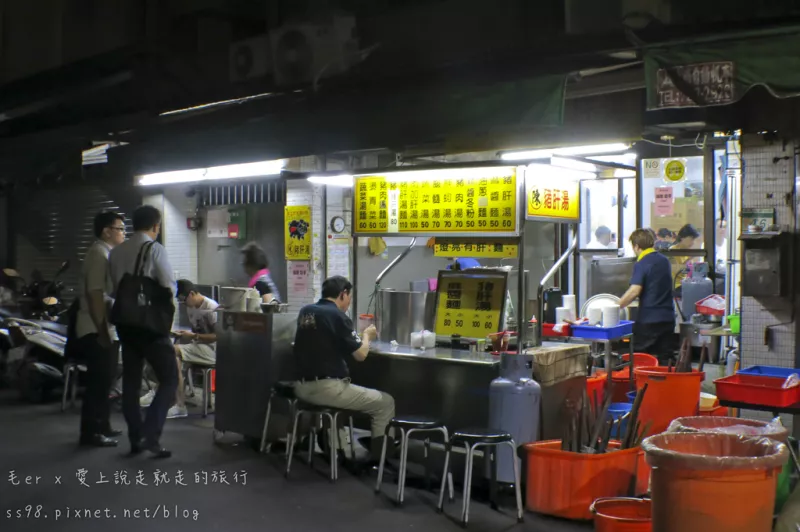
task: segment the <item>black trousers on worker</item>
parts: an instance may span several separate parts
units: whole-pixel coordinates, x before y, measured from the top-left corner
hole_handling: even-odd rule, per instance
[[[87,369],[86,378],[86,387],[82,405],[80,428],[81,438],[88,438],[98,434],[107,434],[111,432],[110,421],[110,390],[117,372],[119,347],[117,343],[107,348],[100,345],[97,334],[91,334],[81,337],[78,341],[78,351],[82,356],[81,362],[85,363]]]
[[[670,358],[675,357],[678,347],[674,321],[655,323],[641,323],[637,321],[633,327],[633,346],[634,352],[649,354],[658,358],[660,364],[666,365]]]
[[[123,372],[123,413],[128,426],[128,437],[133,446],[141,445],[147,449],[158,445],[168,411],[174,402],[178,379],[176,358],[173,345],[169,338],[157,336],[143,330],[117,328],[122,346]],[[152,368],[159,383],[154,399],[146,411],[144,422],[142,418],[140,401],[144,364],[146,360]]]

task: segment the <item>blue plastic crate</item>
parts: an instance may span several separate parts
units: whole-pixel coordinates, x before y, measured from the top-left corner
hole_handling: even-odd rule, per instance
[[[620,321],[619,325],[609,328],[586,325],[573,325],[571,329],[573,337],[594,340],[612,340],[620,338],[627,335],[632,334],[634,321]]]
[[[786,368],[761,365],[756,365],[738,371],[737,373],[740,374],[755,376],[772,377],[784,379],[795,373],[800,374],[800,369]]]

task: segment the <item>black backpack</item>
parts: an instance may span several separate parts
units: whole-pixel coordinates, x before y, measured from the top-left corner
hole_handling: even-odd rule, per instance
[[[116,297],[111,314],[111,323],[120,328],[132,329],[148,333],[157,336],[168,336],[172,327],[174,315],[173,295],[171,290],[160,285],[157,280],[144,276],[144,268],[151,253],[154,242],[148,242],[142,246],[137,257],[133,274],[127,273],[123,276],[116,291]]]

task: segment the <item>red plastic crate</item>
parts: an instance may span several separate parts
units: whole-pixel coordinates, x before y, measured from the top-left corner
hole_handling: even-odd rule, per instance
[[[800,386],[785,389],[781,388],[785,380],[771,377],[754,376],[750,375],[734,374],[734,375],[715,380],[716,394],[720,401],[727,401],[774,407],[783,407],[790,406],[800,401]]]
[[[542,333],[544,337],[569,337],[571,334],[571,325],[565,324],[563,328],[561,333],[554,332],[554,328],[555,324],[547,323],[543,323],[543,333]]]

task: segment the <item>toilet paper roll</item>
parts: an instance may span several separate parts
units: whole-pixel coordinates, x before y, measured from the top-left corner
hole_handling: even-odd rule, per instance
[[[602,326],[605,328],[615,327],[615,326],[619,325],[620,319],[620,307],[617,305],[613,306],[607,306],[602,309]]]
[[[563,295],[562,302],[563,306],[571,310],[572,310],[574,316],[576,313],[576,299],[575,295]]]
[[[409,336],[411,336],[410,341],[411,347],[415,349],[419,349],[423,347],[423,334],[420,332],[414,332]]]
[[[603,315],[603,309],[599,307],[593,307],[588,309],[587,313],[587,317],[589,321],[589,325],[595,326],[602,323]]]
[[[565,320],[571,321],[575,321],[574,312],[570,309],[566,307],[556,307],[556,324],[564,323]]]

